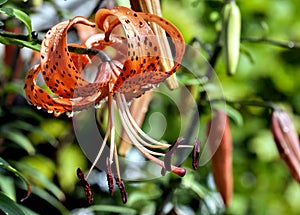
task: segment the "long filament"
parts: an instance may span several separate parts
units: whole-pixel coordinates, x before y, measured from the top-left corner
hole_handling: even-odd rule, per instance
[[[110,131],[110,130],[111,129],[107,129],[105,135],[105,136],[102,143],[101,147],[93,163],[89,170],[89,172],[87,174],[86,179],[88,178],[91,172],[95,166],[97,162],[98,162],[103,151],[107,141]],[[110,121],[108,121],[107,126],[107,128],[111,127],[110,126]]]

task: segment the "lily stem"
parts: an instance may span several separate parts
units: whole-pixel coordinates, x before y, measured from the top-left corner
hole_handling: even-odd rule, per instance
[[[265,37],[257,38],[246,37],[242,37],[241,40],[245,42],[258,43],[264,43],[272,45],[277,46],[284,48],[293,49],[300,49],[300,44],[292,41],[281,41],[269,39]]]

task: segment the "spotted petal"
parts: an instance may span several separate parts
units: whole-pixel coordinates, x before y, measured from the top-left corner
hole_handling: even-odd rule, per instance
[[[76,97],[83,96],[88,96],[98,92],[101,86],[101,83],[90,83],[83,78],[82,71],[84,64],[80,65],[74,62],[74,59],[81,59],[86,58],[83,62],[87,60],[88,56],[84,55],[72,54],[68,51],[67,42],[67,33],[69,29],[75,24],[82,24],[90,26],[95,26],[95,24],[82,17],[75,17],[74,19],[67,21],[59,23],[50,29],[47,33],[42,43],[41,50],[41,68],[43,76],[47,85],[53,93],[59,96],[66,98],[70,98],[74,97],[74,93]],[[76,87],[76,94],[75,92]]]
[[[27,74],[25,80],[25,84],[24,88],[27,99],[31,104],[35,105],[38,109],[42,108],[48,110],[49,113],[54,113],[55,116],[59,116],[61,114],[65,112],[70,112],[84,109],[89,107],[99,102],[102,98],[101,93],[105,95],[108,93],[108,87],[103,87],[101,92],[96,94],[92,94],[91,96],[75,98],[66,98],[60,97],[56,98],[51,96],[47,91],[37,85],[36,80],[38,76],[41,71],[40,69],[40,65],[35,65]]]
[[[114,91],[123,93],[128,100],[138,97],[146,91],[153,88],[157,84],[163,81],[173,73],[175,72],[178,67],[183,55],[185,49],[183,39],[180,33],[175,26],[162,18],[155,15],[135,12],[125,7],[117,7],[112,10],[102,9],[97,12],[95,22],[100,29],[105,31],[106,40],[108,40],[112,31],[118,24],[122,24],[124,30],[127,38],[127,57],[123,67],[118,69],[120,74],[114,85]],[[147,22],[153,22],[164,28],[171,37],[174,44],[176,53],[174,66],[170,71],[162,72],[159,65],[160,59],[160,48],[159,41]]]

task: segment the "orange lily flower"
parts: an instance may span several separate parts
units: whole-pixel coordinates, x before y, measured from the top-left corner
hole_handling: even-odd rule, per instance
[[[107,130],[97,157],[86,178],[80,172],[80,179],[85,185],[86,189],[90,187],[86,186],[86,179],[100,157],[110,135],[110,156],[105,160],[110,191],[113,185],[112,181],[113,177],[121,191],[123,203],[127,202],[127,194],[120,176],[116,146],[113,105],[115,101],[125,131],[133,144],[145,157],[154,162],[165,170],[171,171],[180,176],[185,176],[185,169],[170,164],[171,153],[178,147],[192,147],[178,144],[173,145],[159,142],[151,138],[138,127],[130,113],[127,103],[133,99],[139,97],[145,92],[155,87],[175,72],[180,65],[185,49],[184,41],[182,36],[175,26],[166,20],[156,15],[133,11],[125,7],[116,7],[111,10],[101,8],[96,14],[94,23],[82,17],[76,17],[71,20],[59,23],[51,28],[47,33],[42,43],[40,54],[40,64],[33,67],[28,73],[25,80],[25,91],[28,101],[39,109],[45,109],[56,116],[66,112],[71,117],[74,111],[79,111],[93,106],[98,107],[100,103],[107,101],[109,112]],[[174,66],[167,72],[161,70],[160,63],[160,40],[154,33],[148,23],[155,23],[166,31],[174,46]],[[98,29],[103,32],[92,36],[83,44],[67,45],[67,32],[74,24],[80,24]],[[69,52],[70,46],[90,49],[98,53],[92,60],[89,54],[78,54]],[[84,70],[96,61],[98,62],[93,81],[90,80],[88,72]],[[35,81],[41,72],[47,86],[48,90],[39,87]],[[117,52],[114,56],[110,56],[104,52],[106,47],[110,47]],[[120,24],[125,34],[114,34],[115,30]],[[165,153],[152,150],[157,149],[167,149]],[[160,160],[158,156],[167,157],[167,161]]]

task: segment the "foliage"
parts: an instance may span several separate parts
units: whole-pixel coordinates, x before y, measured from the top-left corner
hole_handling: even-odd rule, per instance
[[[55,118],[47,113],[36,110],[27,104],[22,88],[25,75],[29,68],[29,60],[23,52],[29,49],[39,50],[39,39],[32,37],[31,32],[38,30],[40,39],[47,29],[32,29],[33,21],[31,17],[39,8],[47,5],[58,12],[60,18],[67,17],[72,11],[64,10],[57,6],[56,1],[13,1],[0,1],[0,16],[1,20],[0,43],[19,46],[0,46],[4,53],[0,73],[0,190],[0,210],[13,214],[31,214],[47,212],[53,214],[101,214],[105,213],[142,214],[152,214],[168,211],[168,207],[190,214],[299,214],[300,187],[291,177],[287,168],[280,159],[270,131],[270,115],[269,102],[277,103],[289,113],[299,134],[300,128],[299,118],[300,112],[299,76],[300,36],[298,15],[300,11],[299,2],[295,0],[285,1],[276,0],[270,1],[237,1],[242,17],[242,28],[239,64],[235,75],[229,77],[226,72],[226,68],[220,47],[222,1],[178,0],[161,0],[163,16],[177,26],[183,34],[186,43],[200,51],[202,58],[191,54],[191,58],[186,57],[185,62],[191,63],[191,67],[203,74],[206,70],[204,59],[210,61],[220,80],[228,107],[226,112],[231,118],[231,129],[234,142],[233,160],[234,180],[234,194],[232,205],[226,209],[215,187],[211,173],[210,164],[206,164],[194,172],[191,168],[191,157],[182,164],[187,170],[187,175],[182,178],[169,174],[164,177],[142,182],[125,182],[129,198],[126,205],[122,205],[120,193],[111,198],[106,188],[106,175],[97,171],[92,172],[91,186],[94,194],[95,202],[91,207],[87,205],[83,191],[79,185],[76,176],[76,167],[86,168],[90,165],[77,143],[70,119],[65,116]],[[210,104],[202,97],[203,88],[182,69],[178,73],[179,83],[188,85],[197,100],[201,112],[199,138],[205,143],[205,127],[210,115]],[[153,113],[159,112],[164,114],[169,124],[163,137],[169,141],[174,140],[174,131],[178,131],[178,115],[169,102],[156,95],[146,117],[146,122],[150,120]],[[28,191],[29,181],[32,187],[32,195],[20,203]],[[22,29],[22,32],[10,33],[5,27]],[[151,130],[145,122],[143,130]],[[8,59],[5,54],[10,50],[12,54]],[[20,67],[16,62],[19,58],[23,62]],[[161,131],[152,131],[155,137]],[[85,8],[84,3],[80,3],[80,7]]]

